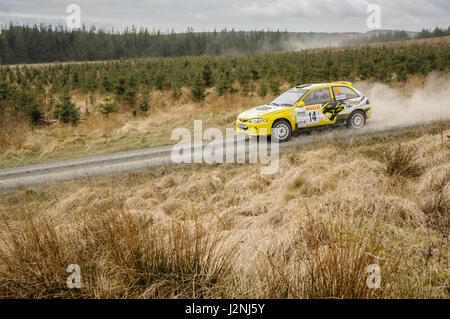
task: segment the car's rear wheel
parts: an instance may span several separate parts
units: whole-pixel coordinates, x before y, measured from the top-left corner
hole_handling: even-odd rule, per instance
[[[271,136],[272,140],[279,143],[288,141],[291,136],[292,132],[292,130],[290,124],[285,120],[277,120],[273,125],[271,131]]]
[[[366,119],[366,117],[363,111],[358,111],[360,110],[353,112],[350,116],[348,120],[348,127],[356,129],[360,129],[361,128],[365,125]]]

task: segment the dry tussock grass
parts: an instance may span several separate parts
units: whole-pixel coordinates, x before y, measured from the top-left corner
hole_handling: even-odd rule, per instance
[[[347,211],[333,210],[338,214],[330,219],[329,212],[320,210],[313,214],[309,213],[299,221],[287,240],[273,250],[262,253],[265,261],[258,270],[258,276],[263,284],[260,292],[262,297],[277,298],[365,298],[382,297],[385,290],[385,286],[379,290],[371,289],[366,285],[367,275],[365,271],[367,265],[377,263],[384,269],[385,283],[389,282],[388,278],[392,275],[392,265],[387,266],[385,262],[381,263],[374,254],[379,254],[383,246],[381,238],[377,232],[378,226],[374,220],[357,218]]]
[[[199,223],[184,224],[174,221],[167,225],[157,224],[149,216],[120,212],[104,212],[106,213],[84,214],[81,222],[57,227],[51,219],[27,220],[20,232],[8,226],[7,230],[2,233],[1,260],[2,264],[0,289],[2,297],[39,298],[69,298],[80,297],[103,298],[151,298],[172,297],[206,298],[221,295],[226,287],[222,280],[228,276],[231,271],[232,250],[224,246],[225,240],[219,236],[209,235]],[[66,282],[66,266],[76,262],[83,269],[82,288],[73,290],[67,289]]]
[[[398,175],[406,177],[415,177],[420,176],[421,172],[421,168],[417,160],[416,147],[397,145],[383,154],[383,158],[386,166],[385,170],[388,175],[393,176]]]
[[[5,297],[175,298],[180,297],[208,298],[212,297],[313,298],[449,298],[448,252],[450,167],[448,147],[442,147],[441,135],[416,132],[367,137],[347,143],[337,142],[283,153],[279,173],[273,176],[259,175],[259,165],[201,165],[162,167],[142,171],[23,189],[2,194],[0,198],[0,214],[6,222],[1,228],[0,267],[0,296]],[[386,174],[386,164],[382,155],[387,152],[406,152],[416,148],[416,161],[422,169],[416,174]],[[82,290],[69,290],[65,285],[67,264],[78,263],[82,270]],[[381,289],[368,289],[366,267],[375,263],[381,267]]]
[[[26,138],[25,132],[28,130],[28,124],[25,118],[18,122],[7,114],[2,114],[2,118],[0,121],[0,151],[5,152],[11,149],[16,149],[14,150],[22,149],[24,144],[25,144]]]

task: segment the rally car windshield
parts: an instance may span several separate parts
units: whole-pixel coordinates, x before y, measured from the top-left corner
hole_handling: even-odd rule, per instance
[[[271,102],[270,105],[279,106],[292,106],[296,104],[308,91],[307,89],[292,89],[284,93]]]

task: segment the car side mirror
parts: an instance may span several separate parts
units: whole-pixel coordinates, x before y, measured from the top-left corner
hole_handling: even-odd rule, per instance
[[[298,102],[296,105],[296,107],[304,107],[305,106],[305,102],[301,101],[302,102]]]

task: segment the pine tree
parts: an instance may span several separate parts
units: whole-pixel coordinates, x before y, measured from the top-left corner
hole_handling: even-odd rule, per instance
[[[23,112],[28,118],[31,124],[38,122],[43,116],[43,114],[39,107],[39,104],[36,98],[32,93],[28,92],[22,91],[19,96],[19,104],[18,106],[19,110]]]
[[[263,80],[262,82],[261,80],[260,86],[258,91],[258,95],[261,97],[265,97],[267,94],[268,89],[267,86],[266,82]]]
[[[77,125],[80,119],[80,115],[79,108],[76,107],[74,103],[72,103],[70,94],[66,91],[59,97],[59,102],[56,106],[56,110],[54,114],[56,118],[60,119],[64,123],[69,123],[75,126]]]
[[[219,96],[222,96],[229,92],[231,92],[230,91],[232,87],[231,83],[232,83],[231,79],[230,72],[229,70],[224,70],[220,75],[216,85],[216,91]]]
[[[164,73],[158,73],[156,76],[155,81],[155,85],[156,89],[160,90],[164,90],[166,87],[166,74]]]
[[[212,87],[214,84],[214,80],[210,65],[208,63],[204,65],[202,76],[203,74],[203,80],[206,87]]]
[[[181,89],[179,85],[176,85],[173,87],[172,96],[175,101],[178,101],[182,95],[182,93]]]
[[[10,90],[9,86],[7,82],[0,82],[0,114],[6,107],[6,105],[9,97],[10,91]]]
[[[103,100],[105,101],[99,105],[98,108],[100,113],[107,117],[109,117],[110,114],[117,112],[117,104],[113,101],[111,97],[107,97]]]
[[[247,96],[249,92],[249,84],[251,77],[251,75],[247,68],[245,68],[242,66],[240,66],[237,72],[237,78],[241,86],[242,95]]]
[[[272,94],[276,96],[280,95],[280,82],[277,80],[273,78],[271,78],[270,81],[270,87]]]
[[[144,96],[141,100],[139,104],[139,110],[142,114],[146,114],[149,111],[150,107],[150,102],[148,96]]]
[[[32,99],[33,100],[30,100],[25,109],[25,113],[29,119],[30,123],[36,123],[40,120],[42,119],[43,115],[42,111],[40,110],[38,102],[36,100]]]
[[[198,102],[203,101],[206,95],[205,94],[205,85],[203,80],[201,76],[197,75],[194,78],[192,85],[191,92],[191,97],[193,101]]]

